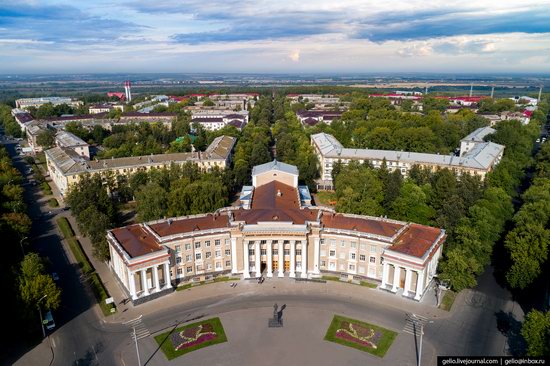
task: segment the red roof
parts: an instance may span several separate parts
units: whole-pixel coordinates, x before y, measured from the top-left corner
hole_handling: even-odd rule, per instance
[[[125,94],[121,92],[108,92],[107,95],[109,97],[113,97],[113,96],[117,97],[121,100],[125,100]]]

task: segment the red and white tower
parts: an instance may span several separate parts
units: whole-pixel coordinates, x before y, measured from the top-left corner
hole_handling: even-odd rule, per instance
[[[131,85],[130,81],[125,81],[124,84],[126,100],[129,102],[131,101]]]

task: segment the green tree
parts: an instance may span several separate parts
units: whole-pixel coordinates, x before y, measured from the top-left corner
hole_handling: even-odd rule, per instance
[[[53,146],[55,142],[55,133],[53,130],[49,129],[45,129],[39,133],[36,139],[37,144],[41,146],[45,149],[47,149]]]
[[[61,299],[61,291],[57,286],[50,275],[45,274],[45,267],[41,258],[35,253],[30,253],[26,255],[21,263],[21,268],[18,280],[21,299],[28,308],[35,308],[39,300],[46,295],[43,303],[48,308],[54,310],[59,307]]]
[[[456,291],[460,291],[466,288],[473,287],[477,284],[476,274],[482,272],[482,267],[477,261],[465,248],[456,247],[447,251],[444,259],[440,262],[439,269],[441,273],[440,278],[450,281],[451,287]]]
[[[550,356],[550,311],[543,312],[536,310],[531,310],[526,316],[521,329],[521,333],[527,344],[527,356],[536,357]]]
[[[429,224],[431,220],[434,216],[435,212],[427,203],[428,198],[424,191],[411,180],[406,180],[400,188],[399,196],[393,201],[389,212],[389,216],[396,219],[410,222],[414,222],[422,224]]]
[[[137,204],[138,219],[142,222],[160,219],[166,215],[168,206],[167,201],[167,191],[157,183],[153,182],[150,182],[138,189],[135,193]]]

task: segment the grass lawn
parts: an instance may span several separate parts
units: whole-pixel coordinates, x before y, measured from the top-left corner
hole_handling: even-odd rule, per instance
[[[384,356],[396,337],[397,333],[381,327],[342,316],[335,315],[328,329],[324,339],[333,342],[358,349],[380,357]]]
[[[328,281],[332,281],[346,283],[363,286],[365,287],[372,288],[376,288],[377,286],[377,284],[369,282],[370,281],[360,281],[359,284],[354,283],[350,281],[341,281],[339,276],[322,276],[321,279]]]
[[[377,286],[377,284],[366,281],[360,281],[360,285],[365,287],[372,288],[376,288]]]
[[[58,201],[56,200],[58,199],[52,198],[50,199],[49,199],[48,203],[50,207],[58,207],[59,205]]]
[[[449,291],[445,291],[445,293],[441,302],[440,307],[442,309],[448,311],[450,311],[455,300],[457,295],[457,293],[453,291],[447,290]]]
[[[327,206],[335,206],[336,204],[336,193],[332,191],[320,191],[315,194],[315,196],[317,201],[319,201],[315,203],[322,205]]]
[[[171,360],[182,355],[201,348],[228,341],[226,335],[220,320],[217,316],[216,318],[201,321],[183,326],[168,332],[163,333],[154,337],[156,341],[166,356],[168,360]],[[187,330],[186,339],[190,345],[176,350],[177,345],[174,345],[174,337],[178,337],[177,334]],[[198,326],[207,326],[211,329],[208,332],[215,333],[215,337],[202,341],[200,341],[201,336],[197,334],[204,334],[205,330],[199,330]],[[197,342],[192,342],[193,337],[200,342]],[[179,339],[183,341],[183,340],[180,336]]]

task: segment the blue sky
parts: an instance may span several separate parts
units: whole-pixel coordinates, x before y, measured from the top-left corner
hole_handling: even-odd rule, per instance
[[[377,0],[212,0],[208,1],[190,0],[155,1],[147,0],[92,0],[82,1],[20,0],[16,2],[0,0],[0,73],[153,72],[380,72],[550,72],[550,1],[524,1],[520,3],[500,0],[461,1]]]

